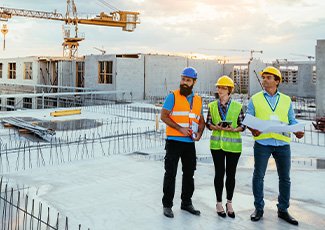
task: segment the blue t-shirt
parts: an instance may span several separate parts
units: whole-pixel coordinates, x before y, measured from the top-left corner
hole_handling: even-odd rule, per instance
[[[173,109],[175,101],[175,97],[173,93],[170,93],[166,98],[162,108],[166,109],[166,110],[170,111]],[[186,142],[194,142],[191,137],[171,136],[167,136],[167,140],[172,140]],[[192,105],[193,97],[194,97],[194,93],[192,91],[192,94],[188,95],[186,98],[190,105]],[[201,110],[201,116],[203,116],[203,107]]]

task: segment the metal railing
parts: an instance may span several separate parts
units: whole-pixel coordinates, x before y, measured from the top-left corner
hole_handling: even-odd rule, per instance
[[[156,132],[156,131],[148,127],[145,129],[139,129],[127,131],[118,131],[108,136],[102,136],[98,133],[91,136],[79,136],[78,140],[67,139],[69,140],[54,139],[49,143],[41,143],[25,142],[21,141],[17,146],[12,146],[10,149],[7,144],[1,145],[0,152],[0,173],[9,173],[12,171],[17,171],[48,166],[49,165],[58,165],[78,160],[82,160],[105,156],[128,153],[145,149],[163,146],[165,139],[165,132]]]

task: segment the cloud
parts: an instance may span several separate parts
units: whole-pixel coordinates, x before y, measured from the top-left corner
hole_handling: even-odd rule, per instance
[[[289,42],[293,37],[293,35],[291,34],[287,34],[289,35],[284,35],[280,36],[276,35],[268,35],[260,39],[261,41],[261,43],[268,44],[281,44]]]

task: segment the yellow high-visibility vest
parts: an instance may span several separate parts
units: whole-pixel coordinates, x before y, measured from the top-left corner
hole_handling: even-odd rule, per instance
[[[240,132],[233,132],[221,130],[213,130],[212,134],[210,138],[210,149],[217,150],[221,149],[228,152],[241,153],[242,149],[242,141]],[[226,120],[232,122],[231,126],[236,129],[237,123],[238,117],[241,111],[242,105],[237,102],[232,100],[229,106],[226,116]],[[208,104],[213,124],[217,124],[222,121],[221,117],[220,117],[218,105],[218,101],[215,101]]]
[[[278,120],[286,124],[290,123],[289,122],[288,117],[289,108],[290,110],[291,101],[290,97],[284,94],[280,93],[279,94],[279,98],[276,106],[273,111],[265,97],[263,91],[262,91],[252,96],[252,100],[255,110],[255,117],[256,117],[262,120],[270,120],[271,116],[275,116],[279,119]],[[263,133],[258,136],[253,138],[256,140],[260,140],[272,138],[275,139],[290,143],[291,139],[290,137],[290,133]]]

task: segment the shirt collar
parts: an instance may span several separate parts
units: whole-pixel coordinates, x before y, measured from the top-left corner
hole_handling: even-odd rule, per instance
[[[192,90],[192,93],[185,98],[189,99],[194,96],[194,92]]]
[[[270,97],[274,97],[279,95],[279,91],[277,89],[276,93],[272,96],[270,94],[264,90],[263,89],[263,94],[266,96]]]
[[[219,104],[223,107],[227,107],[231,100],[231,97],[229,97],[228,101],[224,104],[226,105],[222,105],[221,103]]]

